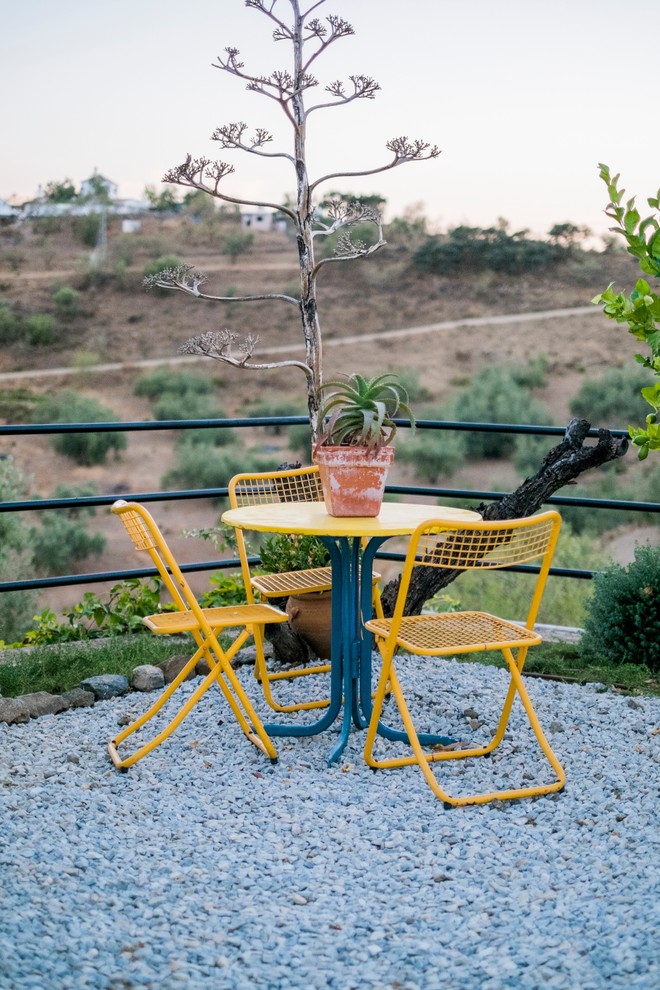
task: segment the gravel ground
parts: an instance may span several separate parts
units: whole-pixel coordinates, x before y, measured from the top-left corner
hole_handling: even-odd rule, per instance
[[[660,802],[660,699],[628,698],[590,687],[529,680],[530,695],[569,781],[562,795],[445,812],[414,767],[373,773],[361,762],[364,733],[354,732],[341,764],[328,768],[324,759],[334,735],[279,740],[279,764],[273,765],[244,740],[217,690],[210,693],[168,742],[124,774],[112,768],[104,747],[123,715],[144,710],[149,699],[137,694],[22,725],[0,725],[1,842],[0,847],[0,989],[14,990],[213,988],[219,990],[398,990],[542,988],[656,990],[660,983],[660,871],[658,813]],[[462,740],[486,740],[507,682],[503,670],[445,663],[431,716]],[[548,778],[518,702],[499,755],[470,767],[450,764],[440,772],[454,794],[498,783]],[[401,667],[415,710],[431,672],[430,661],[416,660]],[[247,667],[239,673],[256,699],[256,686]]]

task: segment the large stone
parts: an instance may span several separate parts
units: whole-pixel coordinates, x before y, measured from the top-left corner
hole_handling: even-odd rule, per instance
[[[93,692],[80,687],[76,687],[62,694],[61,697],[66,706],[66,710],[93,706],[96,700]]]
[[[105,700],[127,694],[130,688],[129,683],[126,677],[122,675],[108,674],[104,675],[93,676],[81,681],[79,687],[92,692],[96,700]]]
[[[165,681],[164,673],[160,667],[155,665],[145,664],[134,668],[131,675],[131,685],[134,690],[143,692],[147,691],[151,691],[163,688]]]
[[[49,714],[57,714],[66,709],[66,704],[62,699],[60,695],[54,695],[45,691],[41,691],[22,696],[23,703],[27,705],[31,718],[37,718]]]
[[[28,706],[24,703],[23,698],[0,698],[0,722],[4,722],[10,724],[24,723],[29,721],[30,717],[30,712]]]
[[[184,654],[173,656],[157,665],[163,673],[164,679],[166,684],[171,683],[179,674],[187,662],[191,659],[190,655]],[[185,680],[194,679],[196,675],[194,667]]]

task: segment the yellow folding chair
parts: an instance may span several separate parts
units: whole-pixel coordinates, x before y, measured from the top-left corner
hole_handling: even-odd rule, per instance
[[[394,613],[391,619],[375,618],[365,623],[365,627],[375,635],[383,663],[365,744],[365,760],[371,767],[379,769],[418,764],[433,793],[448,807],[485,803],[492,801],[535,796],[563,790],[565,774],[544,735],[521,676],[528,648],[543,641],[533,629],[546,582],[561,523],[558,513],[550,511],[532,517],[502,522],[483,522],[451,525],[431,519],[420,525],[410,539]],[[510,682],[495,734],[489,743],[475,748],[428,752],[422,747],[396,672],[394,658],[397,650],[410,654],[444,657],[489,650],[501,650],[510,671]],[[524,627],[484,612],[472,611],[404,616],[404,608],[411,577],[416,567],[438,567],[461,571],[499,569],[538,560],[539,570]],[[503,740],[516,693],[519,697],[535,736],[555,775],[554,782],[469,796],[451,797],[439,784],[431,765],[438,762],[490,755]],[[413,755],[376,760],[372,752],[386,692],[393,694]]]
[[[276,502],[324,502],[323,492],[317,465],[287,470],[235,475],[228,485],[230,508]],[[252,574],[244,536],[242,530],[236,530],[237,545],[248,602],[255,602],[255,592],[258,599],[283,598],[293,595],[298,596],[314,592],[330,591],[332,583],[330,566],[270,574]],[[326,663],[312,665],[274,672],[268,670],[263,647],[263,635],[258,633],[255,637],[256,654],[255,675],[262,685],[266,701],[275,711],[288,712],[328,707],[328,698],[281,706],[274,698],[270,685],[278,681],[330,672],[330,665]],[[374,571],[373,580],[373,598],[375,614],[383,616],[377,585],[380,575]]]
[[[177,612],[164,612],[145,617],[142,621],[155,634],[190,633],[198,649],[156,702],[145,713],[119,733],[107,746],[110,757],[117,768],[128,768],[163,742],[178,726],[200,700],[212,684],[217,683],[247,738],[274,762],[277,758],[276,750],[231,666],[231,660],[249,637],[261,635],[265,623],[287,621],[286,614],[269,605],[255,604],[205,609],[200,606],[157,525],[147,510],[137,503],[118,500],[112,507],[112,511],[119,516],[138,551],[147,551],[177,608]],[[117,747],[158,713],[189,675],[203,656],[211,669],[166,727],[131,755],[122,758]],[[238,631],[230,647],[224,650],[218,639],[218,632],[226,630]]]

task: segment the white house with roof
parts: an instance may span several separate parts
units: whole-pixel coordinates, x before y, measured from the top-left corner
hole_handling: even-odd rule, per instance
[[[20,215],[20,219],[61,216],[81,216],[97,213],[102,209],[105,214],[125,217],[133,217],[150,212],[151,207],[148,201],[118,198],[118,185],[102,175],[95,169],[93,174],[87,179],[81,181],[80,190],[75,199],[65,203],[54,203],[44,199],[41,187],[35,199],[23,205]],[[98,197],[99,193],[103,193],[101,201]]]

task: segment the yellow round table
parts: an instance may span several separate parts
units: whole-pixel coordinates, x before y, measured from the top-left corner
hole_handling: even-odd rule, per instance
[[[310,725],[265,725],[267,733],[276,736],[303,736],[315,734],[329,728],[341,713],[343,718],[339,741],[328,756],[328,764],[337,760],[346,746],[352,721],[359,729],[367,726],[371,711],[371,638],[363,633],[362,615],[371,615],[373,558],[383,542],[393,537],[410,535],[424,520],[435,519],[439,522],[474,521],[481,517],[472,510],[415,503],[384,502],[377,517],[337,517],[329,515],[323,503],[275,502],[230,509],[222,514],[222,522],[241,529],[263,532],[318,536],[329,550],[332,570],[332,630],[330,703],[321,719]],[[404,734],[383,725],[382,732],[391,738],[406,738]],[[431,742],[446,743],[452,741],[442,736],[428,736]]]

